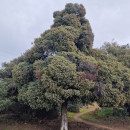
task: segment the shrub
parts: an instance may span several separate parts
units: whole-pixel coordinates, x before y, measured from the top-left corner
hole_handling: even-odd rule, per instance
[[[73,112],[78,113],[79,111],[79,106],[74,104],[68,104],[68,108],[67,108],[69,112]]]
[[[113,111],[113,116],[116,116],[123,117],[128,115],[127,110],[122,108],[114,108]]]

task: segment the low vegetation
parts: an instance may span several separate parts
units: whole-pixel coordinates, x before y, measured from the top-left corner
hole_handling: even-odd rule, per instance
[[[127,128],[129,127],[130,123],[130,117],[127,115],[122,115],[121,117],[120,112],[115,116],[115,110],[112,108],[104,108],[100,110],[98,109],[95,111],[87,113],[81,116],[82,119],[93,122],[99,124],[103,124],[109,126],[113,126],[117,127],[119,125],[121,127],[127,127],[125,126],[124,125],[124,124],[128,125]],[[118,111],[122,111],[120,110],[124,111],[125,114],[125,110],[121,109],[123,108],[118,108]]]

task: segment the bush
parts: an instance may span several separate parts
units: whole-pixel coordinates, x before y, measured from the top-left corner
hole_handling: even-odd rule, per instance
[[[128,114],[129,117],[130,115],[130,103],[126,103],[124,106],[124,107]]]
[[[127,110],[122,108],[114,108],[113,111],[113,116],[116,116],[123,117],[128,115]]]
[[[79,111],[79,106],[75,104],[68,104],[68,108],[67,108],[69,112],[73,112],[78,113]]]

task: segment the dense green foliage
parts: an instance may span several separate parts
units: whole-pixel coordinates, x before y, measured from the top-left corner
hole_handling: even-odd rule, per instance
[[[15,66],[14,67],[12,71],[13,81],[14,79],[15,83],[22,85],[26,84],[27,83],[33,79],[33,72],[32,65],[27,63],[28,62],[22,62],[17,65]]]
[[[102,106],[108,107],[108,106],[112,107],[125,106],[129,109],[130,103],[130,49],[129,45],[120,46],[114,43],[105,43],[101,49],[92,49],[93,42],[94,38],[91,27],[88,20],[85,17],[86,12],[83,5],[73,4],[70,3],[66,5],[64,10],[54,12],[53,16],[54,18],[54,23],[51,27],[51,29],[44,32],[40,37],[35,39],[34,45],[31,49],[27,51],[20,57],[11,61],[10,63],[4,63],[2,68],[0,71],[0,111],[6,110],[10,107],[17,102],[22,106],[26,106],[31,109],[41,110],[46,109],[46,112],[50,110],[55,109],[60,106],[65,102],[75,102],[88,103],[96,101]]]
[[[109,54],[111,54],[116,57],[118,61],[123,63],[123,65],[128,66],[126,67],[130,68],[130,48],[129,44],[124,45],[120,46],[115,42],[109,43],[110,42],[106,42],[101,48],[102,50]]]
[[[94,89],[98,89],[95,92],[95,96],[100,103],[101,106],[124,106],[126,103],[128,107],[130,102],[129,98],[130,96],[130,71],[129,66],[130,62],[129,61],[126,57],[129,57],[130,55],[129,45],[127,45],[119,46],[118,44],[114,43],[105,43],[101,48],[101,50],[92,50],[92,56],[94,56],[98,62],[99,69],[98,74],[98,83],[96,83],[96,88]],[[100,90],[100,92],[98,93],[96,92]]]
[[[92,30],[88,20],[84,17],[86,13],[85,8],[84,9],[83,5],[73,4],[70,3],[66,5],[64,10],[60,11],[53,12],[55,13],[53,14],[54,20],[54,24],[51,26],[53,27],[66,26],[71,27],[69,26],[76,28],[79,34],[78,38],[75,42],[75,44],[79,50],[83,51],[84,52],[89,53],[88,49],[89,51],[92,48],[94,36],[92,32]]]
[[[17,94],[17,89],[15,83],[11,80],[13,79],[5,79],[1,81],[0,82],[0,111],[8,110],[11,106],[13,106],[17,99],[16,100],[17,96],[16,98]]]
[[[76,69],[76,64],[73,63],[68,60],[62,56],[47,57],[46,61],[39,60],[34,63],[34,69],[35,81],[31,82],[30,81],[28,85],[21,86],[23,87],[19,90],[19,96],[18,94],[19,101],[29,104],[30,107],[34,109],[41,109],[46,108],[44,109],[49,110],[56,107],[59,104],[61,104],[67,100],[67,101],[72,100],[77,100],[75,99],[82,95],[81,94],[84,96],[88,96],[88,93],[84,93],[81,91],[85,90],[87,92],[93,85],[92,81],[90,81],[86,79],[82,79],[83,72],[77,72]],[[18,71],[13,71],[13,72],[14,77],[16,72],[16,75]],[[17,75],[16,77],[19,79]],[[20,85],[21,85],[20,81],[19,84]]]

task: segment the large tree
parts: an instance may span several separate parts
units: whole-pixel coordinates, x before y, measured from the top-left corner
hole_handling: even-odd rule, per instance
[[[71,3],[66,5],[64,10],[54,12],[54,23],[50,30],[45,31],[41,36],[34,41],[34,46],[23,55],[24,61],[20,62],[13,67],[12,74],[13,79],[18,86],[18,101],[28,105],[34,109],[46,109],[47,111],[56,108],[59,104],[61,107],[61,115],[62,119],[61,124],[61,130],[68,130],[67,111],[67,105],[69,101],[75,102],[79,100],[84,103],[90,102],[89,98],[88,98],[91,94],[90,90],[94,85],[94,80],[96,79],[97,67],[95,59],[90,56],[84,55],[89,53],[92,47],[93,41],[93,34],[89,22],[85,17],[86,12],[83,6],[84,5],[72,4]]]
[[[117,46],[108,44],[104,46],[102,50],[92,49],[94,37],[89,21],[85,17],[86,12],[83,5],[68,3],[70,4],[66,4],[65,9],[61,11],[56,11],[53,15],[54,19],[54,23],[49,30],[45,31],[40,37],[35,39],[33,47],[25,52],[23,55],[14,60],[9,63],[4,63],[3,67],[0,71],[0,77],[3,81],[0,81],[0,92],[2,92],[0,95],[0,110],[5,110],[17,102],[30,108],[39,110],[39,109],[48,111],[54,109],[60,106],[61,108],[61,115],[62,119],[61,126],[61,130],[68,130],[67,112],[67,108],[68,102],[75,102],[79,101],[82,103],[88,103],[92,101],[96,101],[102,106],[112,106],[110,107],[122,106],[127,103],[129,107],[130,85],[129,87],[130,78],[129,61],[126,60],[129,56],[129,46],[121,47]],[[122,60],[121,59],[125,52],[125,60]]]

